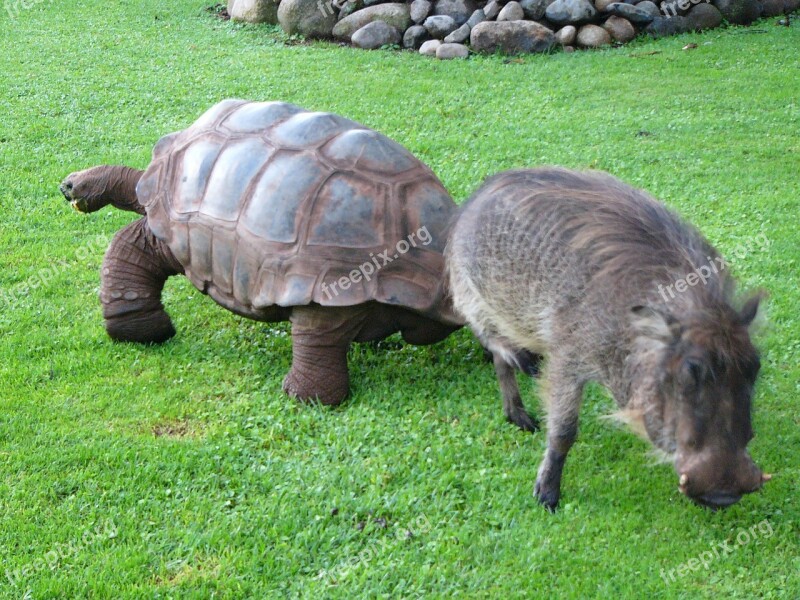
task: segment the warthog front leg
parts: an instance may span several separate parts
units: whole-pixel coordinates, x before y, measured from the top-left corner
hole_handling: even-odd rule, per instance
[[[504,360],[499,352],[493,354],[493,360],[496,373],[501,390],[503,402],[503,410],[508,421],[515,424],[523,430],[532,432],[539,429],[538,421],[529,415],[525,408],[521,398],[514,368]]]
[[[560,488],[563,468],[568,453],[576,438],[578,429],[578,418],[584,382],[564,377],[561,373],[567,373],[571,371],[559,369],[554,360],[550,365],[551,370],[548,376],[548,438],[545,456],[540,466],[534,488],[535,497],[551,511],[555,510],[560,498]]]

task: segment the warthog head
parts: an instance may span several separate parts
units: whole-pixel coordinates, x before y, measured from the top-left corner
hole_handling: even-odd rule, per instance
[[[651,381],[649,398],[641,402],[644,427],[649,438],[659,448],[674,457],[674,465],[679,477],[679,490],[699,504],[719,509],[734,504],[745,494],[758,490],[771,476],[760,471],[745,448],[753,436],[751,424],[751,403],[754,385],[760,366],[758,353],[750,338],[749,328],[757,313],[760,297],[753,297],[738,312],[725,303],[712,312],[705,311],[695,314],[675,315],[649,307],[634,307],[634,328],[638,335],[637,344],[647,357],[644,361],[655,374]]]

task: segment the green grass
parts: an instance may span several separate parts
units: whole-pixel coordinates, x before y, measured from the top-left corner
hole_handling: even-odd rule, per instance
[[[463,62],[436,62],[411,53],[361,51],[329,44],[286,45],[272,27],[238,26],[211,18],[200,0],[122,2],[51,0],[2,20],[0,87],[0,288],[4,292],[0,317],[0,562],[15,584],[0,573],[0,598],[532,597],[793,598],[800,596],[798,463],[800,367],[798,192],[800,112],[797,62],[800,28],[760,23],[758,35],[734,29],[648,41],[605,51],[522,58],[475,57]],[[485,176],[506,168],[547,164],[605,169],[663,199],[700,227],[724,253],[751,248],[732,263],[744,287],[769,289],[768,324],[759,339],[764,365],[755,400],[753,456],[776,479],[761,492],[718,514],[694,506],[676,491],[677,477],[668,465],[653,466],[646,443],[602,419],[612,402],[597,388],[586,397],[579,439],[566,466],[561,511],[548,515],[530,494],[545,436],[523,434],[502,420],[497,382],[467,330],[434,347],[355,347],[350,354],[353,394],[339,410],[297,405],[280,391],[292,352],[287,327],[258,324],[231,316],[178,277],[169,282],[164,298],[180,334],[161,348],[113,344],[105,337],[96,292],[104,242],[132,216],[108,210],[86,217],[74,214],[56,192],[59,180],[70,171],[108,161],[144,168],[157,138],[187,125],[222,97],[278,99],[349,116],[398,140],[431,166],[458,200],[465,198]],[[727,540],[734,550],[694,570],[680,568]],[[522,387],[529,406],[540,412],[534,383]],[[762,232],[770,244],[752,247]]]

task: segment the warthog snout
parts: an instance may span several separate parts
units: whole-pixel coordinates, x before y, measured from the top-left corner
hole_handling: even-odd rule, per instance
[[[772,476],[762,472],[746,451],[733,456],[710,456],[706,453],[698,453],[682,461],[676,461],[676,470],[679,474],[679,490],[688,497],[697,503],[712,508],[724,508],[738,502],[745,494],[758,491]]]

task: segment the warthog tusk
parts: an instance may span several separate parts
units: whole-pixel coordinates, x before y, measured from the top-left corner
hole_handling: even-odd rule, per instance
[[[681,475],[679,481],[679,486],[683,487],[687,485],[688,481],[688,476],[686,473],[682,474]]]
[[[772,474],[766,473],[762,473],[761,479],[763,484],[771,480],[773,476]]]

